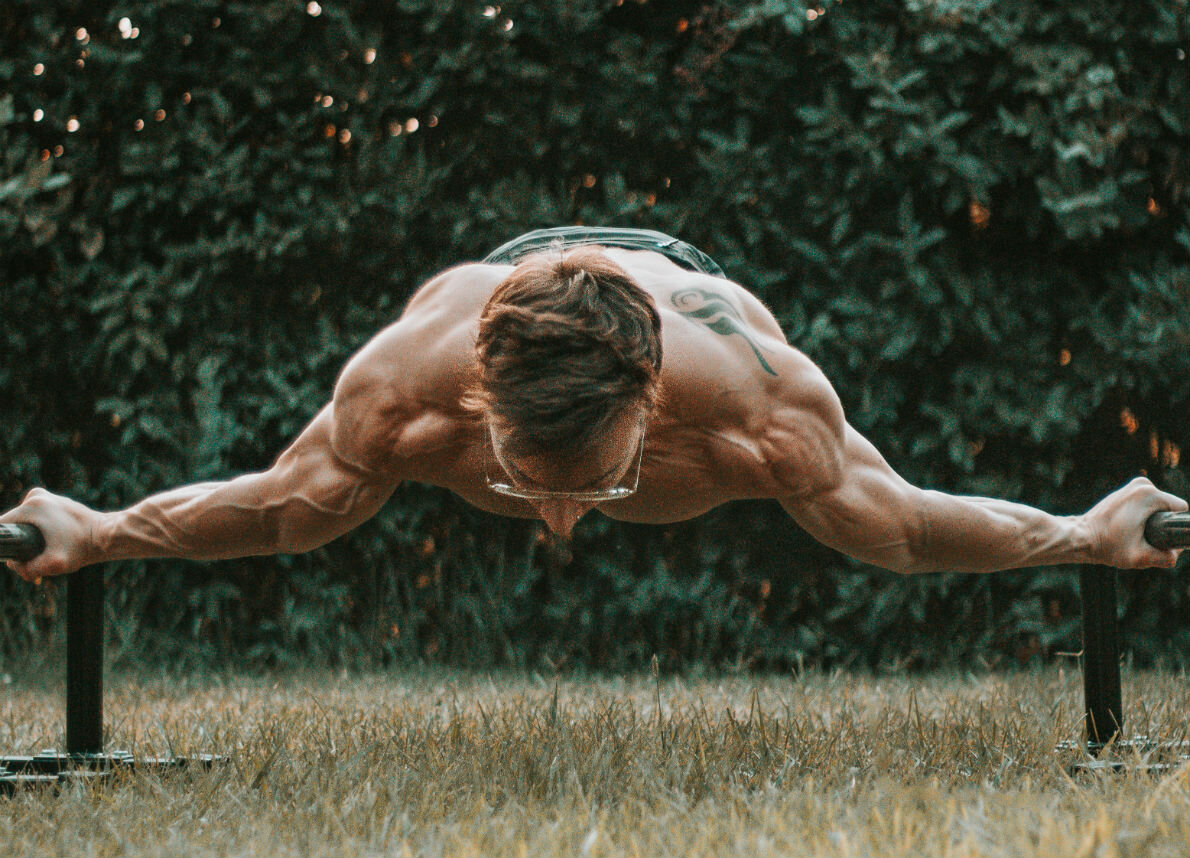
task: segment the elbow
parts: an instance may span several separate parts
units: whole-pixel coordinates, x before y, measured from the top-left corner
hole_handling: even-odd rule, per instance
[[[902,524],[904,531],[903,541],[898,564],[893,570],[903,575],[915,575],[941,571],[932,544],[930,521],[924,492],[919,492],[917,497],[906,506],[910,513],[903,517]]]
[[[312,528],[303,526],[299,522],[289,526],[283,525],[278,528],[270,541],[271,549],[269,554],[284,554],[293,555],[306,553],[322,547],[332,540],[334,536],[329,536]]]
[[[928,562],[923,558],[906,549],[894,551],[880,558],[877,565],[903,576],[911,576],[933,571]]]
[[[262,510],[256,522],[255,550],[250,552],[257,555],[300,554],[316,549],[329,540],[323,538],[304,516],[294,515],[294,510],[286,504],[277,504]]]
[[[890,543],[890,549],[886,554],[882,566],[901,575],[909,576],[940,571],[932,550],[930,534],[930,524],[923,500],[906,504],[906,514],[900,517],[898,524],[900,532]]]

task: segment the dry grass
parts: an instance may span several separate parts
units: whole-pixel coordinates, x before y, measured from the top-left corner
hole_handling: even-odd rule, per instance
[[[107,697],[110,745],[145,753],[226,752],[231,761],[208,772],[162,776],[136,773],[101,787],[74,785],[60,794],[26,791],[0,803],[0,839],[5,855],[409,855],[474,856],[1061,855],[1186,855],[1190,850],[1190,766],[1156,776],[1137,773],[1072,780],[1052,749],[1056,741],[1080,735],[1081,686],[1077,672],[1052,671],[1011,676],[857,677],[844,674],[792,678],[544,680],[536,677],[427,674],[204,679],[178,683],[112,678]],[[56,693],[15,683],[0,687],[0,750],[27,753],[61,741],[61,702]],[[1126,676],[1129,726],[1162,738],[1180,738],[1190,709],[1190,685],[1182,675]]]

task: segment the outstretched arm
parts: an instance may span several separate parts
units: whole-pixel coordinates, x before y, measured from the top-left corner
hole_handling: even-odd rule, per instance
[[[116,559],[173,557],[206,560],[275,553],[295,553],[315,549],[355,527],[376,513],[400,483],[400,475],[379,456],[369,455],[369,435],[374,441],[389,436],[394,427],[377,425],[382,419],[350,372],[340,382],[335,397],[267,471],[244,475],[228,481],[192,485],[156,494],[123,511],[103,513],[38,488],[31,492],[20,506],[0,517],[0,523],[25,522],[39,526],[47,540],[44,552],[28,563],[9,562],[9,567],[28,580],[67,573],[90,564]]]
[[[1110,495],[1081,516],[1055,516],[1026,505],[988,498],[959,496],[916,488],[897,475],[871,443],[845,422],[837,398],[823,379],[811,403],[803,407],[797,428],[781,434],[791,446],[791,455],[804,461],[804,448],[818,449],[814,462],[802,466],[813,472],[805,490],[782,499],[782,504],[798,523],[820,541],[858,559],[903,573],[942,571],[981,572],[1052,564],[1094,563],[1123,568],[1171,567],[1176,563],[1179,551],[1154,549],[1143,538],[1144,522],[1159,510],[1186,511],[1186,501],[1157,490],[1149,480],[1140,477]]]

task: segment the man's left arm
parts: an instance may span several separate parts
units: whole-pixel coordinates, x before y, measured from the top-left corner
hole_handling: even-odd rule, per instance
[[[943,571],[982,572],[1053,564],[1096,563],[1122,568],[1173,567],[1180,551],[1155,549],[1143,539],[1144,522],[1157,510],[1186,511],[1186,501],[1158,490],[1148,479],[1138,478],[1110,494],[1082,516],[1056,516],[1023,504],[988,498],[959,496],[914,487],[897,474],[871,443],[846,422],[838,398],[822,378],[815,395],[800,402],[798,418],[770,436],[769,456],[785,455],[794,467],[786,469],[784,483],[796,488],[780,502],[796,521],[818,540],[857,559],[904,573]]]

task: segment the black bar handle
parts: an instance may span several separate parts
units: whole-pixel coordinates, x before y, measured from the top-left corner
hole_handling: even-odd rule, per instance
[[[1163,550],[1190,547],[1190,512],[1159,512],[1154,514],[1146,521],[1144,534],[1146,541],[1154,547]]]
[[[35,526],[28,524],[18,523],[14,524],[0,524],[0,560],[15,560],[23,562],[31,560],[41,554],[45,547],[45,540],[40,530]]]

